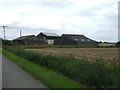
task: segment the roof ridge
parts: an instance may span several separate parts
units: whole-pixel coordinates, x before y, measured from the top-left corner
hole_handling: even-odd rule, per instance
[[[21,36],[21,37],[29,37],[29,36],[35,36],[35,35],[26,35],[26,36]],[[20,37],[19,38],[20,38]]]
[[[71,35],[79,36],[83,36],[85,35],[77,34],[61,34],[64,35],[70,35],[73,36]]]
[[[44,32],[40,32],[43,34],[47,36],[60,36],[60,35],[56,33]]]

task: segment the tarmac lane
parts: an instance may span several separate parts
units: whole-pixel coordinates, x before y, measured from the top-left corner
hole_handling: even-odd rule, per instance
[[[2,88],[47,88],[47,86],[43,84],[39,81],[35,79],[23,70],[13,62],[6,58],[7,57],[2,56]]]

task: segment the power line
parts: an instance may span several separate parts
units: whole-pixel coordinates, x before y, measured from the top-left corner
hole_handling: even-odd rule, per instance
[[[5,31],[6,27],[9,27],[7,26],[0,26],[1,27],[3,27],[4,35],[4,41],[6,37],[5,36]]]
[[[31,15],[39,14],[40,12],[40,15],[48,14],[50,11],[56,11],[59,7],[59,9],[64,8],[62,7],[69,4],[73,4],[73,0],[70,0],[72,1],[68,3],[64,2],[62,2],[64,3],[59,5],[59,3],[53,3],[52,6],[54,7],[50,8],[52,7],[48,7],[44,9],[43,10],[43,7],[41,11],[41,7],[34,10]]]

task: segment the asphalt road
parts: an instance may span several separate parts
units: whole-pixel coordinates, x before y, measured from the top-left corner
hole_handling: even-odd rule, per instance
[[[2,76],[2,88],[48,88],[39,81],[35,79],[28,74],[24,71],[18,66],[14,63],[3,56],[2,57],[2,73],[3,71]]]

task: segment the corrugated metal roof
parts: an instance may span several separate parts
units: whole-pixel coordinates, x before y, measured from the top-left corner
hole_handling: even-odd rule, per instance
[[[15,39],[13,40],[35,40],[40,39],[34,35],[29,35],[27,36],[22,36]]]
[[[59,36],[57,37],[61,36],[59,35],[55,33],[54,33],[42,32],[44,35],[49,36]]]
[[[72,40],[80,42],[94,42],[94,40],[88,38],[83,35],[73,34],[64,34],[61,36],[66,37]]]

